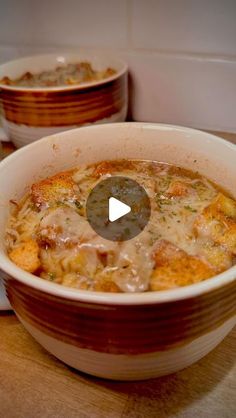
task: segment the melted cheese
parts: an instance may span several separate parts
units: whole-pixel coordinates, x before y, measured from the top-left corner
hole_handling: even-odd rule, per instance
[[[225,246],[214,242],[211,236],[212,224],[218,220],[214,217],[208,222],[202,223],[198,220],[219,193],[217,187],[202,177],[166,164],[147,161],[123,161],[103,162],[97,165],[70,170],[67,174],[73,183],[73,199],[68,198],[58,202],[56,190],[61,196],[58,175],[39,184],[47,184],[47,191],[50,196],[49,204],[39,207],[35,205],[31,195],[24,198],[10,219],[7,231],[7,248],[9,252],[13,250],[29,239],[35,240],[40,247],[39,256],[41,263],[41,277],[69,286],[86,289],[131,292],[142,292],[150,289],[150,281],[154,273],[160,289],[172,287],[167,276],[160,286],[161,269],[157,273],[153,256],[157,243],[164,242],[172,244],[185,254],[185,258],[200,266],[204,274],[197,274],[195,278],[188,278],[186,271],[184,283],[178,275],[174,279],[174,286],[186,284],[203,279],[232,265],[233,256]],[[128,241],[120,243],[106,240],[95,233],[87,221],[85,214],[86,199],[92,189],[97,183],[112,175],[122,175],[135,180],[145,188],[151,200],[151,215],[149,223],[139,235]],[[173,281],[173,269],[169,267],[163,271],[171,271]],[[56,189],[53,178],[57,179]],[[31,189],[38,190],[37,184]],[[196,229],[197,223],[202,224]],[[225,208],[227,203],[223,198]],[[51,186],[54,194],[50,193]]]

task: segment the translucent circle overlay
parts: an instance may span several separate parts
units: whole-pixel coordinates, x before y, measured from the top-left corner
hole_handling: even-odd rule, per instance
[[[119,176],[113,176],[101,181],[94,187],[90,193],[86,203],[86,213],[88,221],[96,233],[106,239],[114,241],[123,241],[132,239],[140,233],[144,229],[148,222],[151,214],[151,206],[149,198],[144,188],[131,178]],[[112,197],[117,199],[131,208],[130,212],[113,222],[109,222],[109,199]]]

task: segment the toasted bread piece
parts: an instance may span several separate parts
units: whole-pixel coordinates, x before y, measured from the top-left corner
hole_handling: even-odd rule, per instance
[[[155,266],[157,267],[163,266],[168,264],[171,260],[181,258],[182,255],[186,253],[175,245],[168,241],[163,239],[158,242],[155,248],[153,255],[152,254],[155,264]]]
[[[65,286],[83,289],[84,290],[91,290],[90,285],[91,285],[92,286],[93,290],[103,292],[112,292],[116,293],[121,291],[120,290],[116,284],[110,279],[109,278],[104,276],[104,277],[100,276],[98,280],[97,279],[92,283],[92,279],[90,284],[88,280],[81,281],[76,275],[72,273],[73,274],[67,274],[63,277],[62,284]]]
[[[37,243],[37,242],[32,239],[29,239],[29,240],[22,243],[17,248],[12,250],[9,254],[9,258],[18,266],[24,270],[31,273],[35,272],[40,266],[39,253],[39,247]]]
[[[105,278],[102,280],[100,280],[95,283],[94,288],[95,291],[108,292],[118,293],[121,292],[121,291],[117,285],[111,280],[105,279]]]
[[[111,174],[118,171],[125,170],[129,170],[134,168],[135,166],[135,162],[129,160],[123,159],[117,162],[116,160],[112,161],[103,161],[98,164],[94,169],[93,174],[94,177],[98,178],[102,176],[107,174]]]
[[[216,214],[220,212],[221,213],[228,217],[229,217],[235,220],[236,222],[236,202],[232,199],[226,196],[221,193],[220,192],[210,206],[212,213],[216,213]]]
[[[106,174],[111,174],[115,169],[115,167],[113,163],[109,161],[104,161],[100,163],[95,167],[93,174],[94,177],[98,178]]]
[[[155,269],[150,280],[150,290],[163,290],[195,283],[213,276],[215,273],[214,269],[200,259],[196,257],[189,255],[184,251],[167,241],[163,240],[162,239],[155,250],[154,256],[155,264]]]
[[[39,182],[32,185],[31,190],[31,194],[33,202],[38,206],[44,205],[45,204],[49,205],[56,202],[62,202],[68,199],[71,199],[75,197],[75,193],[74,189],[75,183],[72,177],[74,171],[68,171],[66,172],[62,172],[54,176],[45,179]]]
[[[236,255],[236,216],[235,212],[236,208],[236,203],[231,199],[219,193],[212,203],[205,208],[202,212],[196,219],[194,225],[194,229],[195,233],[199,236],[203,236],[208,237],[213,240],[217,244],[225,246],[226,250]]]
[[[216,273],[219,273],[231,267],[233,263],[233,260],[232,253],[230,253],[222,246],[220,246],[216,244],[211,243],[211,244],[207,243],[209,244],[203,244],[201,249],[200,250],[201,255],[205,258],[210,265],[216,270]]]
[[[172,197],[183,197],[189,194],[190,190],[190,187],[186,182],[178,180],[175,180],[171,182],[167,190],[167,194]]]

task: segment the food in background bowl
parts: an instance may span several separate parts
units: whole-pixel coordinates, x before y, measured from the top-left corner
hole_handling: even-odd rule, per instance
[[[0,163],[0,269],[5,272],[5,284],[9,300],[19,319],[34,338],[50,352],[67,364],[82,371],[105,378],[125,380],[136,380],[159,376],[174,372],[190,365],[203,357],[219,344],[236,323],[235,307],[236,291],[236,265],[215,276],[197,283],[168,290],[133,293],[114,293],[83,290],[61,285],[38,277],[21,269],[9,259],[5,245],[5,231],[10,208],[10,198],[18,202],[29,190],[28,185],[38,183],[45,178],[78,166],[87,166],[103,160],[131,159],[165,161],[170,164],[199,172],[229,192],[231,196],[236,197],[236,146],[209,134],[187,128],[159,124],[123,123],[101,125],[73,130],[45,138],[12,154]]]
[[[43,278],[63,285],[82,289],[113,292],[139,292],[153,290],[166,290],[199,282],[225,270],[233,265],[233,258],[236,254],[236,203],[233,199],[221,192],[219,188],[204,177],[185,169],[170,165],[153,161],[131,160],[106,161],[60,173],[32,185],[30,194],[25,196],[20,202],[13,202],[14,209],[7,230],[7,247],[10,259],[22,268]],[[104,239],[91,228],[86,217],[86,202],[91,190],[101,181],[108,177],[116,175],[131,178],[141,184],[149,195],[152,210],[149,222],[145,229],[134,238],[122,242]],[[128,187],[123,193],[131,193]]]
[[[89,82],[102,80],[112,76],[116,74],[116,70],[112,68],[107,68],[103,70],[98,71],[92,67],[91,63],[87,62],[77,62],[79,63],[68,64],[64,66],[59,66],[54,70],[43,71],[39,73],[32,73],[28,71],[19,77],[15,79],[5,76],[1,81],[0,79],[0,84],[11,86],[28,87],[50,87],[72,85],[76,85]]]
[[[0,103],[2,124],[8,138],[13,142],[16,147],[20,147],[48,135],[62,131],[86,125],[102,123],[120,122],[126,119],[128,102],[127,79],[127,65],[120,59],[107,54],[94,51],[88,52],[79,51],[78,53],[50,54],[22,58],[0,65]],[[78,63],[83,63],[78,69]]]

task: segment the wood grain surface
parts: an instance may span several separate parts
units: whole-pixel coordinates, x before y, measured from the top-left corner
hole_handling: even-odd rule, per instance
[[[27,332],[19,322],[13,313],[0,313],[0,418],[172,418],[232,418],[236,416],[236,327],[230,334],[218,347],[203,359],[194,365],[173,375],[141,382],[111,382],[89,376],[71,369],[46,352]],[[236,135],[217,134],[236,143]],[[5,146],[4,151],[8,154],[12,149]]]
[[[46,352],[25,330],[13,313],[1,313],[0,318],[0,414],[0,418],[148,418],[165,418],[169,417],[194,418],[233,418],[236,414],[236,364],[235,360],[236,348],[236,329],[210,354],[194,365],[173,375],[141,382],[113,382],[91,377],[71,369]]]

